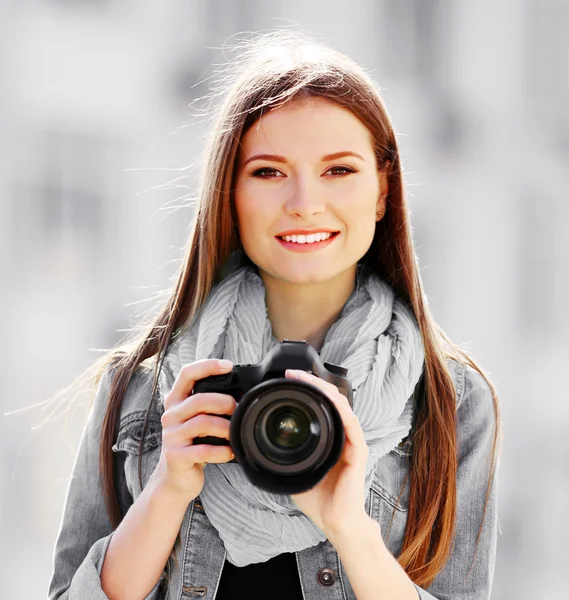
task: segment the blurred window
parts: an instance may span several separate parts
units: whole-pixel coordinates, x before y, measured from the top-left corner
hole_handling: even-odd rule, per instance
[[[569,152],[569,115],[567,108],[569,101],[569,78],[567,74],[567,58],[569,54],[569,2],[565,0],[532,0],[527,3],[525,29],[527,38],[525,59],[521,63],[524,69],[524,97],[528,103],[529,111],[534,115],[537,127],[546,127],[547,135],[557,149]]]
[[[102,235],[105,176],[105,157],[107,145],[103,139],[76,132],[70,133],[58,131],[51,131],[46,133],[42,142],[42,162],[37,183],[38,205],[38,213],[35,217],[48,236],[58,236],[63,231],[67,230],[96,239]]]
[[[560,239],[560,221],[550,218],[556,211],[558,200],[554,195],[546,193],[530,184],[520,192],[518,204],[519,232],[517,287],[518,308],[516,329],[525,340],[539,340],[550,336],[561,330],[566,311],[559,301],[556,289],[560,282],[557,272],[560,267],[560,256],[556,250],[561,250]]]
[[[12,217],[13,261],[22,267],[26,264],[53,264],[54,260],[72,261],[79,268],[87,266],[92,271],[102,266],[114,251],[109,242],[109,228],[112,224],[109,213],[111,185],[109,168],[111,144],[105,138],[83,132],[54,129],[41,132],[30,140],[29,160],[15,175],[13,212]]]

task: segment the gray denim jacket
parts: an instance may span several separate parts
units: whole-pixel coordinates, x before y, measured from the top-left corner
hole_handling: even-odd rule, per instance
[[[448,363],[456,390],[458,418],[459,460],[457,479],[457,509],[456,538],[449,561],[426,591],[416,585],[419,599],[483,600],[490,597],[494,568],[497,537],[497,475],[494,480],[474,565],[472,561],[485,500],[495,420],[491,392],[483,378],[472,368],[449,359]],[[73,470],[54,554],[54,568],[49,589],[49,600],[108,600],[101,587],[100,575],[107,548],[113,534],[106,512],[99,479],[98,453],[101,428],[111,377],[108,370],[102,377],[80,444]],[[210,523],[198,496],[188,506],[174,550],[177,558],[167,576],[165,571],[146,600],[214,599],[225,560],[225,549],[216,529]],[[398,556],[402,547],[408,507],[408,485],[398,505],[396,500],[409,466],[410,441],[406,441],[379,461],[372,488],[366,502],[367,513],[380,524],[386,544],[394,556]],[[113,448],[123,477],[119,487],[126,507],[141,494],[137,473],[137,454],[143,421],[152,386],[152,371],[139,368],[130,382],[123,402],[118,436]],[[335,548],[327,541],[295,553],[304,600],[356,600],[355,595]],[[147,435],[142,461],[142,476],[145,484],[158,463],[161,449],[161,422],[157,411]],[[321,577],[323,569],[332,570],[332,577]]]

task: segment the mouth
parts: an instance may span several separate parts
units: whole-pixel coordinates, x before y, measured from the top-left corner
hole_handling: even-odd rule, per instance
[[[320,232],[315,234],[303,235],[274,236],[281,245],[290,250],[303,252],[307,252],[321,249],[329,245],[339,236],[340,232]]]

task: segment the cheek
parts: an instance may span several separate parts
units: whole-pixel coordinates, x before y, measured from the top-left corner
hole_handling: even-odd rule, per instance
[[[372,204],[368,201],[363,201],[354,199],[349,204],[345,203],[335,212],[346,226],[352,240],[356,239],[360,237],[366,238],[374,235],[376,222],[375,219],[376,215],[375,202]]]
[[[349,226],[350,233],[348,242],[350,249],[361,257],[366,253],[372,244],[375,233],[375,225],[376,225],[373,215],[365,219],[360,219],[358,223],[351,226]]]
[[[253,193],[251,189],[242,188],[238,191],[235,191],[234,195],[235,209],[237,217],[237,224],[240,237],[244,246],[253,243],[257,243],[261,238],[260,233],[268,229],[271,219],[271,203],[267,201],[267,198],[260,198],[258,194]]]
[[[366,239],[372,238],[375,232],[376,222],[377,201],[379,196],[379,187],[376,180],[366,182],[368,185],[362,185],[357,194],[353,196],[354,200],[351,204],[350,211],[348,217],[352,225],[352,229],[356,231]]]

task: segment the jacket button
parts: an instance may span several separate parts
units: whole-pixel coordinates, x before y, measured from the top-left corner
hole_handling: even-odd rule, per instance
[[[334,584],[336,579],[336,576],[333,570],[328,568],[324,568],[318,571],[317,577],[318,583],[324,586],[330,586]]]

